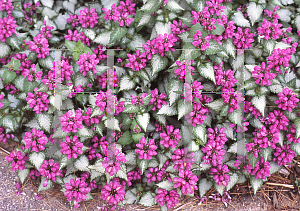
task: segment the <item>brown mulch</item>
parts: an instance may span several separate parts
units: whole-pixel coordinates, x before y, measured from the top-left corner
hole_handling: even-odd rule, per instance
[[[227,207],[221,202],[217,202],[209,200],[206,204],[199,205],[199,199],[196,197],[191,197],[183,196],[179,204],[171,210],[175,211],[186,210],[196,211],[197,210],[248,210],[258,211],[259,210],[286,210],[293,211],[300,210],[300,188],[294,185],[295,179],[300,177],[300,156],[293,160],[296,164],[295,167],[290,168],[286,167],[285,170],[270,176],[258,192],[254,195],[249,181],[235,186],[229,192],[232,198],[232,202]],[[64,211],[71,210],[68,202],[66,198],[60,190],[61,186],[56,184],[55,184],[53,189],[39,193],[43,198],[43,203],[47,205],[52,210],[62,210]],[[98,189],[91,192],[94,199],[87,202],[82,202],[80,208],[75,210],[83,211],[98,210],[102,207],[111,208],[107,203],[100,199],[100,191]],[[10,142],[5,144],[0,143],[0,156],[4,158],[10,152],[20,143]],[[32,193],[36,193],[39,185],[39,181],[28,178],[22,186],[23,191],[25,189],[31,190]],[[124,209],[130,211],[137,210],[142,210],[149,211],[160,210],[158,205],[149,208],[138,204],[134,204],[132,205],[125,205]],[[40,209],[33,204],[32,203],[33,209],[29,209],[29,204],[27,210],[48,210],[50,209]],[[216,192],[213,187],[211,190],[207,192],[206,197]],[[15,192],[15,186],[11,184],[12,192]],[[18,210],[22,210],[28,205],[23,205]],[[119,206],[116,210],[122,210]],[[198,191],[196,191],[196,195],[198,195]],[[10,183],[12,181],[6,181]],[[14,196],[21,197],[16,195]]]

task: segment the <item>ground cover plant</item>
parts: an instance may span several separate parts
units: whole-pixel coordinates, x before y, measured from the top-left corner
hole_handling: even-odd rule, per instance
[[[8,167],[17,172],[22,183],[28,177],[39,177],[41,181],[38,192],[51,189],[54,183],[59,184],[70,205],[79,208],[80,202],[92,199],[91,191],[100,189],[102,199],[108,202],[112,211],[119,205],[138,203],[149,207],[159,203],[163,211],[175,206],[182,195],[194,196],[198,191],[203,204],[207,199],[206,192],[214,187],[225,203],[230,202],[230,188],[249,179],[255,193],[270,176],[286,165],[293,165],[293,158],[300,155],[300,57],[299,53],[300,19],[300,0],[247,1],[209,0],[150,0],[132,1],[106,0],[89,2],[73,0],[65,1],[43,0],[27,1],[13,0],[0,0],[0,56],[1,60],[0,105],[1,142],[14,141],[23,144],[7,156]]]

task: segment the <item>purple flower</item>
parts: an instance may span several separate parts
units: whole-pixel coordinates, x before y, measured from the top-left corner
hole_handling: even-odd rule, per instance
[[[172,125],[168,125],[166,126],[167,130],[167,133],[164,132],[160,134],[160,138],[163,139],[160,141],[160,145],[161,144],[167,148],[172,147],[170,148],[175,148],[178,143],[179,140],[180,142],[181,137],[179,129],[175,129],[174,131],[174,127]]]
[[[96,100],[95,104],[99,107],[101,111],[105,111],[109,113],[113,112],[111,110],[113,107],[113,103],[114,105],[115,115],[117,115],[123,111],[125,109],[124,104],[126,102],[122,101],[118,103],[117,101],[117,97],[114,95],[112,95],[112,90],[110,89],[105,92],[104,92],[101,90],[99,91],[99,95],[96,96]],[[112,102],[113,100],[114,102],[114,103]],[[110,100],[107,100],[108,99]]]
[[[195,184],[197,183],[198,179],[199,178],[195,175],[193,175],[192,171],[187,170],[179,169],[179,177],[175,177],[173,178],[174,188],[178,188],[181,187],[181,191],[184,195],[188,194],[186,193],[193,194],[194,190],[198,190],[198,188]]]
[[[209,35],[205,37],[201,38],[202,35],[200,31],[198,29],[196,33],[196,34],[193,35],[193,40],[195,40],[191,43],[197,48],[202,50],[200,51],[203,51],[209,48],[210,46],[209,42],[211,38],[211,36]]]
[[[191,169],[192,165],[195,161],[194,157],[193,159],[194,154],[193,152],[188,154],[188,149],[186,148],[184,149],[177,149],[172,153],[174,153],[171,157],[174,164],[175,164],[173,168],[176,169],[182,169],[186,168],[187,169]]]
[[[143,93],[141,96],[137,96],[131,95],[132,101],[131,99],[131,104],[139,106],[141,106],[141,104],[144,104],[143,99],[144,98],[147,96],[147,93]]]
[[[68,24],[70,24],[74,27],[78,26],[79,25],[79,21],[76,14],[72,15],[69,16],[71,17],[67,19]]]
[[[109,203],[109,205],[114,206],[110,209],[114,210],[119,202],[123,201],[125,196],[125,189],[123,184],[120,184],[119,178],[113,178],[113,180],[111,180],[109,184],[105,184],[101,190],[101,198]]]
[[[42,176],[46,178],[45,183],[44,182],[43,187],[46,187],[47,185],[48,180],[53,180],[51,181],[56,182],[56,177],[58,176],[63,177],[62,170],[59,170],[59,163],[55,163],[53,159],[49,159],[48,161],[46,160],[44,160],[40,167],[39,171]]]
[[[252,113],[256,119],[257,118],[260,116],[262,116],[260,112],[259,112],[257,108],[254,107],[250,101],[245,101],[244,110],[245,113],[253,112]]]
[[[274,39],[275,40],[279,38],[283,33],[281,28],[279,27],[282,27],[282,24],[278,23],[278,21],[277,19],[273,19],[270,23],[268,20],[264,19],[262,25],[262,27],[258,27],[257,29],[258,33],[260,36],[264,36],[264,39],[268,40],[270,37]]]
[[[193,111],[186,115],[187,121],[188,123],[194,125],[192,126],[196,126],[198,124],[203,124],[205,119],[207,118],[207,116],[204,116],[209,113],[209,108],[203,106],[203,104],[209,103],[213,100],[205,95],[201,95],[201,93],[198,98],[199,98],[200,103],[193,101]]]
[[[35,40],[33,41],[29,41],[24,45],[30,45],[30,51],[34,51],[39,54],[36,56],[40,59],[41,58],[45,58],[45,56],[48,56],[50,51],[48,47],[49,46],[48,41],[42,34],[38,34],[37,36],[33,38]]]
[[[296,108],[299,101],[298,97],[297,99],[297,94],[293,94],[293,90],[290,89],[286,87],[287,88],[284,88],[282,92],[278,93],[278,96],[279,100],[276,100],[274,103],[278,105],[278,108],[281,108],[283,110],[289,110],[287,111],[292,112],[294,107],[295,108]]]
[[[276,128],[280,130],[287,130],[287,126],[289,125],[289,121],[287,117],[284,115],[282,111],[278,110],[274,110],[274,111],[269,113],[267,119],[268,124],[270,124],[270,129],[276,129]]]
[[[88,53],[81,54],[78,61],[76,62],[79,66],[79,69],[83,76],[86,76],[87,73],[91,68],[94,74],[96,74],[97,73],[96,66],[99,62],[99,60],[97,59],[95,54],[92,54],[91,56],[90,52],[86,52]]]
[[[278,75],[275,73],[270,73],[271,67],[269,66],[266,67],[266,65],[263,61],[261,65],[262,66],[256,66],[254,67],[254,71],[252,73],[253,78],[255,79],[255,83],[260,85],[262,86],[266,86],[271,85],[271,80],[272,80]]]
[[[151,157],[157,154],[157,152],[155,150],[157,149],[157,145],[156,147],[154,139],[150,139],[149,143],[146,144],[146,140],[145,137],[142,137],[138,144],[136,144],[136,145],[138,149],[135,149],[135,151],[138,155],[139,153],[139,159],[145,159],[150,160],[153,158]]]
[[[223,155],[227,152],[224,149],[224,145],[227,140],[228,140],[225,133],[224,134],[225,128],[223,127],[219,129],[216,126],[213,130],[213,128],[208,128],[208,131],[207,136],[208,140],[205,148],[202,148],[203,153],[205,153],[205,154],[202,159],[204,160],[206,164],[212,164],[213,166],[217,166],[217,165],[222,163],[223,159]]]
[[[141,172],[139,167],[137,167],[136,170],[134,170],[130,172],[127,173],[128,180],[127,183],[128,186],[132,186],[132,181],[135,180],[140,180],[141,178]]]
[[[83,42],[81,43],[88,45],[86,46],[90,46],[89,38],[85,37],[84,33],[82,32],[81,31],[79,35],[77,30],[75,30],[73,34],[72,30],[68,30],[68,35],[66,35],[64,36],[66,40],[67,40],[71,41],[76,42],[80,40]]]
[[[27,69],[29,72],[30,67],[31,69],[32,61],[28,59],[27,60],[27,56],[26,53],[20,54],[22,53],[17,53],[14,58],[15,58],[15,59],[20,61],[21,65],[19,69],[22,70],[23,70]],[[18,70],[15,71],[17,72],[15,73],[20,74],[20,71]]]
[[[82,129],[83,127],[82,122],[83,120],[82,111],[80,107],[77,111],[76,109],[76,113],[74,116],[74,114],[70,109],[64,116],[63,114],[60,118],[60,122],[62,125],[62,131],[65,132],[70,133],[71,131],[74,133],[78,132],[77,131],[77,129]]]
[[[0,2],[0,11],[2,11],[6,10],[8,14],[11,14],[14,7],[13,5],[12,7],[12,0],[3,0],[1,1]]]
[[[290,133],[289,133],[286,135],[288,139],[289,142],[293,142],[294,144],[299,143],[300,143],[300,137],[298,138],[296,138],[296,132],[294,123],[292,123],[292,127],[289,128]]]
[[[34,64],[31,65],[31,70],[29,69],[24,69],[22,73],[22,74],[24,78],[28,77],[28,80],[31,81],[40,80],[43,74],[43,72],[41,71],[36,72],[36,65]]]
[[[175,62],[176,64],[179,68],[175,69],[174,71],[175,75],[178,75],[179,76],[179,80],[184,81],[185,79],[185,61],[182,63],[178,61]],[[192,76],[193,75],[193,71],[196,69],[194,67],[190,66],[190,71]],[[191,65],[193,64],[194,60],[191,60]]]
[[[5,127],[1,126],[0,127],[0,142],[7,143],[7,140],[10,139],[14,139],[15,135],[14,137],[14,134],[11,134],[7,133]],[[1,107],[1,101],[0,103],[0,109]],[[1,99],[1,94],[0,96],[0,101]]]
[[[239,49],[248,49],[252,47],[251,43],[255,41],[254,40],[253,38],[255,35],[254,33],[250,33],[249,35],[249,28],[246,28],[243,33],[243,29],[240,27],[238,27],[238,31],[239,32],[235,33],[233,40],[233,44]]]
[[[198,12],[192,11],[193,19],[194,17],[192,24],[195,25],[196,23],[200,23],[201,27],[202,25],[205,31],[206,30],[210,31],[216,29],[215,22],[216,24],[216,19],[212,18],[210,13],[209,11],[209,7],[204,7],[202,11],[200,12]]]
[[[13,150],[10,154],[10,155],[5,157],[5,159],[7,162],[11,162],[12,171],[20,170],[24,170],[25,168],[25,161],[28,160],[28,157],[20,151]]]
[[[229,69],[228,70],[223,72],[222,69],[222,65],[217,63],[214,66],[215,74],[216,84],[228,89],[229,89],[235,86],[235,84],[237,81],[234,76],[234,71],[233,71]]]
[[[170,209],[178,204],[180,197],[180,196],[177,192],[177,190],[166,191],[166,190],[159,188],[157,192],[159,193],[155,196],[155,199],[160,206],[164,206],[165,202],[167,207],[169,209]]]
[[[149,183],[157,181],[161,181],[165,179],[169,176],[169,173],[165,172],[165,164],[164,167],[160,170],[159,171],[158,167],[153,168],[151,167],[150,166],[149,171],[146,175],[147,179],[148,177],[147,182]]]
[[[113,176],[117,171],[121,169],[120,166],[120,162],[122,162],[126,163],[127,161],[125,157],[124,153],[119,152],[119,150],[115,148],[114,150],[114,154],[115,158],[112,160],[111,158],[105,157],[104,161],[102,162],[102,166],[104,167],[106,172],[110,174],[110,176]]]
[[[68,201],[72,201],[74,197],[74,208],[76,205],[77,209],[80,205],[77,202],[86,201],[87,196],[86,196],[91,190],[91,189],[85,181],[80,178],[76,178],[76,180],[72,179],[71,178],[70,183],[66,183],[64,187],[65,187],[66,190],[64,194],[67,198]]]
[[[230,172],[227,165],[218,164],[217,166],[210,169],[210,175],[214,175],[213,178],[218,185],[220,186],[222,185],[226,187],[230,181],[230,176],[227,174],[225,174]]]
[[[154,106],[152,110],[154,110],[154,111],[161,108],[163,104],[164,105],[167,105],[167,102],[162,100],[168,97],[166,96],[168,95],[166,95],[162,93],[159,96],[158,94],[158,90],[156,87],[154,90],[150,92],[151,94],[151,99],[149,103],[149,105],[155,104],[154,105]]]
[[[73,136],[72,140],[69,136],[66,136],[65,138],[65,142],[61,142],[61,150],[62,154],[63,154],[67,155],[67,159],[71,159],[72,158],[76,159],[78,156],[79,155],[83,153],[82,149],[83,147],[83,143],[79,142],[79,140],[77,136]]]
[[[270,176],[270,167],[271,167],[268,161],[265,162],[263,157],[259,158],[261,159],[255,164],[254,170],[251,165],[252,164],[248,164],[246,168],[248,173],[249,173],[254,176],[255,176],[255,179],[265,179]]]
[[[35,94],[34,94],[30,92],[28,93],[28,97],[26,99],[28,105],[29,103],[29,107],[34,109],[32,110],[34,111],[38,114],[39,114],[43,111],[45,111],[45,113],[48,109],[50,101],[46,98],[48,98],[48,94],[44,92],[37,92],[38,88],[37,86],[34,90]]]
[[[47,137],[44,133],[44,131],[40,131],[33,128],[32,130],[32,134],[31,132],[25,132],[25,136],[23,139],[26,144],[25,147],[27,149],[29,149],[31,146],[32,148],[31,152],[37,152],[41,151],[45,149],[45,145],[47,144]]]
[[[160,54],[161,57],[167,56],[167,53],[170,49],[173,53],[175,50],[175,49],[171,47],[174,47],[177,40],[177,39],[173,33],[169,34],[169,36],[166,32],[164,35],[160,34],[158,36],[155,40],[154,45],[154,49],[156,49],[156,52]]]
[[[105,72],[100,76],[96,76],[96,80],[97,80],[99,87],[100,85],[102,89],[106,89],[107,85],[107,81],[109,85],[115,87],[115,88],[118,87],[119,80],[118,79],[118,75],[116,75],[116,71],[115,70],[113,74],[112,71],[111,69],[107,70],[109,71],[109,76],[111,77],[107,77],[107,73]],[[113,75],[113,78],[112,76]]]
[[[15,18],[10,15],[8,17],[0,18],[0,40],[3,42],[5,42],[6,38],[7,38],[15,34],[17,26]],[[4,5],[0,5],[0,11],[2,6]]]
[[[139,71],[140,69],[144,69],[146,67],[146,63],[148,59],[146,58],[146,54],[144,53],[141,54],[139,49],[138,51],[137,49],[136,54],[137,55],[127,54],[128,58],[128,63],[124,66],[127,67],[132,68],[132,71]]]
[[[283,166],[287,164],[287,163],[291,163],[293,158],[296,156],[295,152],[291,149],[289,144],[283,144],[283,147],[277,146],[275,150],[276,150],[274,154],[275,158],[273,158],[273,161],[278,163],[279,166]]]
[[[87,28],[89,27],[92,28],[99,22],[97,21],[98,17],[95,8],[91,8],[89,12],[89,8],[86,7],[84,10],[80,10],[80,15],[78,17],[79,22],[81,23],[82,27]]]
[[[239,109],[240,108],[239,103],[240,103],[245,99],[242,97],[242,93],[238,91],[235,91],[234,88],[230,88],[230,89],[223,88],[222,90],[222,94],[223,102],[230,105],[229,111],[227,112],[231,113],[235,110]]]
[[[279,142],[279,130],[276,128],[270,128],[268,129],[264,126],[262,126],[262,129],[258,129],[254,130],[257,132],[253,132],[254,138],[254,142],[259,144],[259,147],[263,148],[267,148],[269,146],[274,149],[276,148],[275,144]],[[258,130],[258,132],[256,131]]]

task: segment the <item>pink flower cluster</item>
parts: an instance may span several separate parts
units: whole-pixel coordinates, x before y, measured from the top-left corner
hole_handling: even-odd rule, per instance
[[[51,181],[56,182],[56,176],[63,177],[63,175],[62,170],[59,170],[59,163],[55,163],[53,159],[49,159],[48,161],[46,160],[44,160],[39,169],[40,174],[44,177],[46,178],[45,183],[44,181],[43,187],[47,187],[48,183],[48,180],[53,180]]]
[[[38,55],[36,56],[40,59],[41,58],[45,58],[45,56],[48,56],[50,51],[48,47],[49,46],[48,41],[42,34],[38,34],[37,36],[33,38],[35,40],[33,41],[29,41],[24,45],[29,45],[30,51],[35,51]],[[25,42],[24,40],[23,42]]]
[[[15,34],[17,26],[15,18],[10,15],[7,17],[0,18],[0,40],[3,42],[5,42],[6,38],[7,38]]]
[[[46,26],[41,29],[43,30],[40,30],[40,34],[44,36],[46,39],[50,39],[52,37],[51,32],[52,28],[53,30],[54,28],[52,25],[51,27],[46,25],[46,21],[44,19],[43,21],[44,25]]]
[[[51,70],[49,72],[48,70],[48,75],[45,75],[42,80],[42,82],[46,85],[48,85],[49,90],[54,90],[55,87],[56,89],[56,83],[55,78],[56,80],[55,73],[55,72]]]
[[[107,20],[112,20],[119,23],[119,26],[128,26],[134,21],[133,17],[135,16],[135,5],[137,5],[130,0],[126,0],[126,2],[122,1],[120,1],[120,4],[117,8],[115,4],[114,3],[111,7],[111,9],[103,8],[101,9],[103,10],[105,14],[104,19]]]
[[[125,194],[125,187],[126,182],[124,181],[121,183],[120,184],[119,178],[113,178],[113,180],[111,180],[109,184],[105,184],[101,190],[101,198],[109,203],[109,205],[114,206],[110,209],[114,211],[118,203],[124,200]]]
[[[153,54],[159,53],[161,57],[166,56],[168,55],[166,54],[170,49],[172,53],[173,52],[176,50],[172,47],[174,47],[177,40],[176,35],[172,33],[168,35],[167,33],[163,34],[165,35],[159,34],[157,38],[150,41],[149,39],[146,43],[147,44],[143,44],[143,48],[147,51],[143,53],[147,56],[147,59],[151,59]]]
[[[20,54],[22,53],[17,53],[14,58],[15,58],[15,59],[20,61],[21,65],[19,69],[25,71],[23,70],[28,70],[29,72],[30,67],[31,69],[32,61],[28,59],[27,60],[27,56],[26,53]],[[20,74],[20,71],[18,70],[15,71],[17,72],[15,73]]]
[[[270,167],[271,167],[268,161],[265,162],[263,157],[259,158],[261,159],[255,164],[254,170],[252,167],[250,163],[246,166],[247,172],[256,177],[254,178],[256,179],[265,179],[270,176]]]
[[[72,67],[69,62],[68,58],[66,58],[62,56],[61,55],[61,60],[59,64],[58,62],[54,62],[53,63],[53,67],[51,67],[51,72],[52,70],[54,74],[55,72],[56,67],[56,63],[57,63],[57,66],[58,65],[61,78],[61,82],[63,82],[65,80],[71,80],[71,77],[74,72],[73,70],[72,72]]]
[[[274,129],[285,130],[286,132],[287,128],[286,126],[290,125],[289,124],[289,119],[285,116],[281,110],[274,110],[274,111],[269,113],[267,118],[267,122],[270,126],[270,129]]]
[[[186,31],[190,31],[190,27],[189,29],[185,24],[183,24],[181,20],[178,22],[175,20],[173,20],[173,24],[170,25],[171,27],[172,32],[176,35],[180,34]],[[175,36],[177,37],[177,41],[181,40],[178,38],[180,37]]]
[[[178,68],[174,70],[174,74],[179,76],[179,80],[184,81],[185,79],[185,61],[182,63],[178,61],[175,62],[176,64],[179,68]],[[196,69],[192,66],[190,68],[191,75],[193,75],[193,71]],[[194,60],[191,60],[191,65],[193,64]]]
[[[237,81],[234,76],[234,71],[230,70],[232,69],[228,69],[228,70],[223,72],[222,68],[223,69],[221,64],[216,63],[213,67],[215,71],[215,74],[216,84],[223,87],[224,88],[229,89],[235,86],[235,84]]]
[[[7,162],[11,162],[10,166],[12,167],[12,171],[20,170],[24,170],[25,168],[25,161],[28,160],[28,157],[20,151],[13,150],[10,154],[10,155],[5,157],[5,159]]]
[[[92,28],[99,22],[97,21],[98,17],[95,8],[91,8],[89,12],[89,8],[86,7],[84,10],[80,10],[80,15],[78,17],[79,21],[82,26],[82,27],[87,28],[89,27]]]
[[[159,188],[157,192],[159,193],[155,196],[155,200],[159,203],[160,206],[164,206],[165,202],[167,207],[169,209],[171,209],[173,206],[174,208],[176,204],[178,204],[180,197],[180,196],[177,192],[177,190],[166,191],[166,190]]]
[[[278,93],[278,97],[279,99],[274,102],[274,103],[278,105],[278,108],[281,108],[283,110],[289,110],[287,111],[292,112],[294,108],[296,108],[299,101],[298,97],[297,99],[297,94],[293,94],[293,91],[290,89],[286,87],[287,88],[284,88],[282,92]]]
[[[14,137],[14,134],[12,134],[6,133],[6,131],[4,127],[2,126],[0,126],[0,142],[7,143],[7,140],[10,139],[14,139],[15,135]],[[1,101],[0,103],[0,109],[1,107]],[[0,94],[0,98],[1,100],[1,96]]]
[[[257,29],[258,33],[260,36],[264,36],[264,39],[268,40],[270,37],[275,40],[279,38],[283,33],[281,28],[282,26],[282,24],[278,23],[278,19],[274,19],[270,21],[264,19],[262,25],[262,27],[258,27]]]
[[[168,95],[166,95],[162,93],[159,96],[158,93],[158,89],[156,88],[150,92],[151,94],[151,99],[149,103],[149,105],[152,105],[153,103],[154,106],[152,110],[154,111],[161,108],[163,104],[164,105],[167,105],[167,102],[162,100],[168,97],[166,96]]]
[[[169,172],[168,174],[165,170],[169,163],[169,161],[168,161],[164,164],[163,168],[159,170],[159,168],[158,167],[152,168],[151,166],[148,170],[150,171],[146,174],[147,179],[147,183],[155,182],[159,182],[165,179],[169,176]]]
[[[70,15],[70,16],[67,20],[68,24],[70,24],[74,27],[75,27],[79,25],[79,21],[77,16],[75,13],[74,15]]]
[[[125,109],[124,105],[125,103],[126,102],[122,101],[118,103],[117,101],[117,97],[114,95],[112,95],[112,90],[110,89],[105,92],[104,93],[101,89],[99,95],[96,96],[96,100],[95,104],[99,107],[101,111],[105,111],[109,113],[113,112],[112,111],[112,107],[115,110],[114,115],[118,115]]]
[[[254,143],[256,143],[258,144],[260,148],[266,148],[270,146],[270,147],[274,149],[276,148],[275,144],[279,142],[279,130],[276,128],[268,128],[264,126],[262,126],[262,129],[256,129],[254,133],[253,131],[254,139]]]
[[[74,207],[77,208],[80,206],[79,202],[84,201],[86,200],[87,196],[86,196],[91,190],[91,189],[85,181],[80,178],[76,178],[76,180],[72,179],[71,178],[70,183],[65,183],[65,188],[66,190],[64,194],[67,198],[68,201],[72,201],[74,197]]]
[[[104,72],[101,76],[97,76],[96,78],[99,86],[101,86],[102,89],[105,89],[107,85],[107,81],[109,85],[109,86],[116,87],[114,88],[118,87],[119,83],[118,76],[116,73],[116,71],[113,72],[112,69],[109,69],[108,72],[109,77],[107,77],[107,72]]]
[[[6,10],[8,14],[11,14],[14,7],[13,5],[12,7],[12,0],[3,0],[1,1],[0,2],[0,11],[2,11]]]
[[[147,96],[147,93],[143,93],[141,96],[137,96],[131,95],[132,101],[131,99],[131,104],[139,106],[141,106],[141,104],[144,104],[143,99],[144,98]]]
[[[275,158],[273,158],[273,161],[278,163],[279,166],[283,166],[287,164],[287,163],[291,163],[293,158],[296,156],[295,152],[291,149],[289,144],[283,144],[283,147],[277,146],[275,150],[276,150],[274,154],[275,156]]]
[[[90,46],[89,38],[85,36],[83,32],[80,32],[80,35],[76,29],[73,34],[72,30],[68,30],[68,35],[66,35],[64,36],[66,40],[76,42],[80,40],[81,40],[82,43],[88,45],[86,46]]]
[[[64,116],[63,114],[60,118],[60,122],[62,126],[62,131],[65,132],[70,133],[71,131],[74,133],[78,132],[77,131],[77,129],[82,129],[83,127],[82,122],[84,119],[82,115],[82,111],[80,107],[77,111],[76,109],[76,113],[74,116],[74,114],[70,109]]]
[[[235,91],[234,88],[230,88],[230,89],[223,88],[222,91],[223,92],[222,94],[223,102],[230,105],[229,111],[227,112],[231,113],[235,110],[239,109],[240,108],[239,103],[243,102],[244,98],[242,97],[242,93],[238,91]]]
[[[46,143],[47,145],[47,137],[44,133],[44,131],[37,130],[33,128],[32,130],[32,134],[31,132],[25,132],[25,136],[23,139],[25,143],[26,143],[25,148],[28,149],[31,147],[31,152],[36,152],[43,151],[45,148]]]
[[[200,95],[199,98],[200,103],[194,101],[193,104],[193,111],[191,112],[186,116],[188,123],[194,125],[192,126],[196,126],[198,124],[203,124],[205,119],[207,118],[206,115],[207,114],[209,113],[209,108],[201,106],[204,104],[208,103],[212,101],[213,100],[205,95]]]
[[[186,148],[182,149],[176,149],[171,157],[174,164],[175,164],[173,168],[176,169],[182,169],[186,168],[187,169],[191,169],[192,166],[195,161],[194,157],[193,159],[194,154],[193,152],[188,154],[188,149]]]
[[[141,159],[145,159],[150,160],[153,158],[151,157],[157,154],[157,152],[155,150],[157,149],[157,145],[156,147],[154,139],[150,139],[149,143],[146,143],[146,141],[145,137],[142,137],[138,144],[136,144],[136,145],[138,149],[135,149],[135,152],[139,155],[138,158]]]
[[[72,139],[68,136],[65,137],[65,142],[61,142],[61,153],[67,155],[67,159],[71,159],[72,158],[76,159],[78,156],[79,155],[83,153],[82,149],[83,147],[83,143],[79,142],[79,140],[77,136],[73,136]]]
[[[216,29],[215,23],[218,21],[216,19],[211,17],[211,15],[209,11],[209,9],[206,5],[201,12],[192,11],[193,19],[193,20],[192,24],[195,25],[196,23],[200,23],[201,27],[202,25],[205,31],[206,30],[210,31]]]
[[[296,138],[296,132],[294,123],[292,123],[292,127],[289,128],[289,133],[286,135],[288,139],[288,141],[294,143],[294,144],[299,143],[300,143],[300,138]]]
[[[166,126],[167,132],[163,131],[160,135],[161,140],[160,143],[161,144],[165,147],[167,148],[172,147],[170,148],[175,148],[179,141],[180,141],[181,137],[179,129],[174,129],[173,125],[168,125]]]
[[[226,187],[230,181],[230,176],[227,174],[225,174],[230,172],[227,165],[218,164],[217,166],[210,169],[210,175],[214,175],[213,178],[218,185],[220,186],[222,185]]]
[[[80,85],[76,86],[78,87],[74,86],[73,86],[71,91],[68,95],[69,98],[73,98],[71,97],[76,96],[77,93],[84,92],[84,89],[80,87],[82,86]]]
[[[113,159],[106,157],[102,163],[103,168],[105,168],[105,171],[111,175],[109,176],[113,176],[117,171],[121,169],[120,164],[120,162],[122,162],[126,163],[127,161],[125,157],[124,153],[120,152],[119,149],[114,148],[114,159]]]
[[[45,111],[45,113],[48,109],[50,101],[46,98],[48,98],[48,94],[44,92],[37,92],[38,88],[37,86],[34,90],[35,94],[30,92],[28,93],[28,97],[26,99],[28,105],[29,103],[29,107],[34,109],[32,110],[34,111],[38,114],[39,114],[43,111]]]
[[[254,107],[250,101],[245,101],[244,104],[245,102],[244,107],[244,112],[247,113],[252,112],[252,114],[253,114],[255,118],[259,118],[257,117],[262,116],[261,113],[257,110],[258,109]]]
[[[197,48],[202,50],[200,51],[203,51],[209,48],[210,46],[209,42],[211,38],[211,36],[209,35],[204,38],[203,36],[203,38],[201,37],[202,35],[200,31],[198,29],[196,33],[196,34],[193,35],[193,40],[195,40],[191,43]]]
[[[126,63],[125,67],[133,68],[132,69],[132,71],[138,71],[146,67],[146,63],[148,60],[146,58],[146,52],[145,52],[141,54],[140,51],[141,50],[136,50],[136,55],[132,54],[127,54],[128,58],[128,63]]]
[[[208,140],[205,148],[202,148],[203,153],[205,153],[205,154],[202,159],[205,161],[205,164],[212,164],[212,166],[217,166],[218,164],[222,164],[223,160],[223,156],[226,152],[224,149],[225,142],[228,140],[225,133],[224,134],[225,128],[223,127],[219,129],[216,126],[213,130],[213,128],[208,128],[207,138]]]
[[[254,38],[255,34],[253,33],[249,33],[249,28],[247,28],[243,31],[244,30],[240,27],[238,27],[237,31],[238,32],[234,34],[233,43],[238,49],[248,49],[252,47],[251,43],[254,42],[253,36]]]
[[[255,83],[260,85],[262,86],[266,86],[271,85],[271,80],[273,80],[277,75],[276,73],[272,73],[270,72],[271,68],[270,64],[269,66],[268,64],[267,68],[265,62],[262,62],[261,66],[256,66],[254,67],[254,71],[252,71],[252,75],[255,80]]]
[[[289,62],[292,57],[293,54],[296,53],[296,48],[298,44],[299,43],[293,43],[291,48],[283,49],[278,48],[273,50],[271,55],[268,58],[267,56],[268,62],[268,68],[273,69],[274,69],[280,74],[282,74],[282,71],[284,71],[283,66],[285,69],[289,67]],[[285,72],[287,73],[288,72],[288,68]]]
[[[199,178],[195,175],[193,175],[192,171],[191,171],[187,169],[186,170],[180,169],[179,172],[179,177],[175,177],[173,178],[174,188],[180,188],[181,186],[181,191],[184,195],[188,194],[186,193],[193,194],[194,190],[198,190],[198,188],[195,184],[197,183],[198,179]]]
[[[29,81],[31,81],[40,80],[43,74],[43,72],[42,71],[38,71],[37,73],[36,69],[36,65],[34,64],[31,65],[31,70],[29,69],[24,69],[22,73],[23,77],[25,78],[27,77]]]
[[[81,54],[78,61],[76,62],[79,66],[79,69],[83,76],[86,76],[87,73],[91,68],[94,74],[96,74],[97,73],[96,66],[99,62],[99,59],[97,59],[95,54],[92,54],[91,56],[90,52],[86,52],[88,53]]]
[[[142,175],[139,167],[136,168],[138,169],[128,172],[127,175],[128,179],[127,184],[128,186],[132,186],[132,181],[141,180],[141,175]]]
[[[93,50],[93,52],[97,57],[99,59],[99,63],[105,62],[107,58],[107,55],[104,53],[106,49],[106,47],[101,45],[97,45],[99,46]]]

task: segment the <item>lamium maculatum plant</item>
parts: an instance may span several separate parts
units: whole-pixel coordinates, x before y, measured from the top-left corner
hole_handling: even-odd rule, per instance
[[[255,0],[248,2],[244,0],[104,0],[89,2],[74,0],[57,1],[51,0],[0,0],[0,142],[19,141],[19,148],[14,149],[6,159],[9,168],[17,172],[22,184],[29,177],[40,181],[38,192],[51,189],[55,183],[61,186],[61,190],[72,207],[78,208],[81,202],[91,200],[105,200],[109,209],[114,210],[118,206],[137,203],[150,207],[157,204],[165,211],[177,205],[183,195],[197,196],[202,204],[209,198],[230,203],[230,188],[249,180],[255,194],[269,177],[287,165],[294,165],[293,158],[300,155],[300,48],[299,44],[300,28],[300,0],[279,0],[275,1]],[[93,198],[91,193],[100,188],[100,198]],[[217,192],[212,197],[206,194],[213,186]]]

